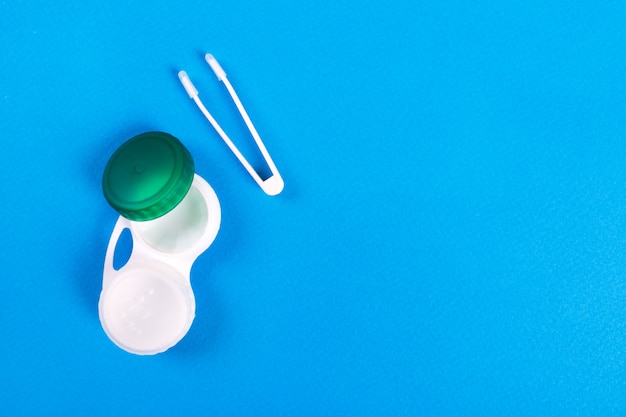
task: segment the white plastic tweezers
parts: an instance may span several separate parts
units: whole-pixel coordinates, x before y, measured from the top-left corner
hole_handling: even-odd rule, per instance
[[[237,148],[228,136],[207,109],[199,98],[198,92],[185,71],[179,71],[178,76],[189,96],[195,103],[223,140],[248,172],[265,193],[272,196],[279,194],[284,189],[284,182],[245,109],[228,79],[225,72],[217,61],[212,55],[207,53],[205,58],[219,80],[223,82],[265,160],[272,174],[272,176],[262,181],[260,176],[253,168]]]

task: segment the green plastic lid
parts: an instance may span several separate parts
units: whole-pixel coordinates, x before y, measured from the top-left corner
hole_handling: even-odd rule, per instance
[[[149,132],[133,137],[116,150],[106,165],[102,184],[105,197],[112,207],[127,219],[135,221],[147,221],[163,216],[179,204],[190,189],[194,175],[194,164],[192,156],[180,141],[172,135],[161,132]]]

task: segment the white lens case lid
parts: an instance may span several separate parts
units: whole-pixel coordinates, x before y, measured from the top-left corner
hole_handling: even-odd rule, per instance
[[[119,275],[101,295],[99,306],[100,319],[106,334],[116,345],[129,352],[141,355],[155,354],[165,351],[182,339],[189,329],[195,316],[195,300],[190,286],[186,284],[185,279],[180,273],[163,263],[155,262],[141,265],[131,265],[122,269]]]
[[[176,208],[161,218],[146,222],[134,222],[119,216],[110,239],[105,259],[102,290],[99,303],[100,320],[107,336],[119,347],[131,353],[145,355],[160,353],[175,345],[188,331],[195,315],[195,301],[190,282],[190,272],[194,262],[213,242],[218,232],[221,220],[221,210],[216,194],[207,182],[196,174],[189,192]],[[132,252],[125,265],[118,270],[113,267],[114,253],[121,235],[126,228],[130,230],[133,242]]]

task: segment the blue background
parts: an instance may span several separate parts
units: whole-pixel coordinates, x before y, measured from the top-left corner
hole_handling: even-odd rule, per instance
[[[196,1],[125,2],[8,0],[0,2],[0,159],[1,179],[0,404],[0,415],[269,416],[625,415],[626,398],[626,6],[623,2],[455,1]],[[148,130],[165,130],[180,138],[194,155],[198,172],[214,187],[222,203],[223,221],[215,243],[200,257],[191,272],[198,314],[187,338],[166,353],[148,358],[131,355],[111,344],[100,327],[97,310],[106,245],[117,216],[101,195],[100,180],[107,158],[125,139]],[[175,72],[185,68],[211,112],[254,161],[251,142],[225,90],[202,59],[205,52],[212,52],[226,70],[285,179],[287,188],[275,199],[263,195],[181,88]]]

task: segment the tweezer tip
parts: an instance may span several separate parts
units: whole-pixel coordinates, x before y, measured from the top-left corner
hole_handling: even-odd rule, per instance
[[[179,71],[178,75],[179,79],[184,87],[190,98],[194,98],[194,97],[198,96],[198,92],[185,71]]]
[[[220,80],[224,80],[226,76],[225,72],[217,61],[212,54],[208,53],[205,55],[205,59],[216,75],[219,81]]]

